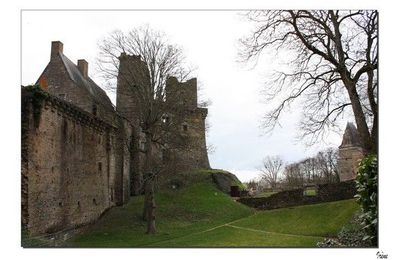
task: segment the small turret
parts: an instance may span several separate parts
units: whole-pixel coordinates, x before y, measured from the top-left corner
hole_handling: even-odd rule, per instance
[[[353,123],[349,122],[348,122],[344,133],[343,136],[342,142],[339,148],[349,147],[358,146],[356,147],[361,147],[360,139],[359,134],[356,127],[355,127]]]
[[[358,131],[354,124],[350,122],[348,122],[345,130],[343,136],[342,142],[339,148],[338,168],[339,172],[340,181],[346,181],[355,179],[357,173],[357,169],[359,160],[363,158],[363,152]]]

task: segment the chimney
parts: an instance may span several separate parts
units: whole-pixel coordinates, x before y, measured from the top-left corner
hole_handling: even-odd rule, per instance
[[[51,46],[51,60],[54,56],[55,58],[60,52],[62,55],[63,51],[63,43],[59,41],[52,41]]]
[[[86,80],[88,77],[88,62],[86,60],[82,59],[78,60],[78,68],[81,73]]]

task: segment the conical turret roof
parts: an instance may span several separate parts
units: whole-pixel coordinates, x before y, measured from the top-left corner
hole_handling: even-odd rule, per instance
[[[344,133],[341,145],[338,147],[341,148],[348,147],[361,146],[361,144],[359,134],[357,129],[353,123],[349,122],[348,122]]]

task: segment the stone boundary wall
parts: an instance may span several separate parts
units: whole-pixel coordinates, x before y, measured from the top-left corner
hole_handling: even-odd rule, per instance
[[[51,95],[35,87],[23,87],[21,91],[22,96],[21,107],[21,218],[22,226],[27,228],[29,234],[55,233],[64,230],[73,229],[97,220],[109,207],[122,204],[127,201],[129,193],[129,183],[126,179],[129,175],[127,159],[122,150],[116,137],[120,128],[110,124],[91,114],[65,101]]]
[[[290,190],[279,192],[268,197],[259,198],[243,197],[237,201],[241,203],[254,208],[266,210],[296,206],[312,204],[335,201],[349,199],[354,198],[354,195],[356,195],[356,189],[354,181],[345,181],[347,182],[333,183],[317,185],[317,194],[314,196],[310,196],[304,195],[304,189],[298,189]]]

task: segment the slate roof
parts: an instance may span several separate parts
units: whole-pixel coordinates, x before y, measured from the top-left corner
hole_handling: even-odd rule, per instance
[[[341,148],[348,147],[361,146],[361,144],[359,134],[357,129],[353,123],[349,122],[348,122],[344,133],[341,145],[338,147]]]
[[[114,107],[111,101],[105,91],[98,86],[90,77],[84,78],[79,69],[74,63],[61,53],[59,54],[72,81],[77,85],[86,89],[94,99],[97,102],[102,105],[106,108],[110,110],[114,110]]]

